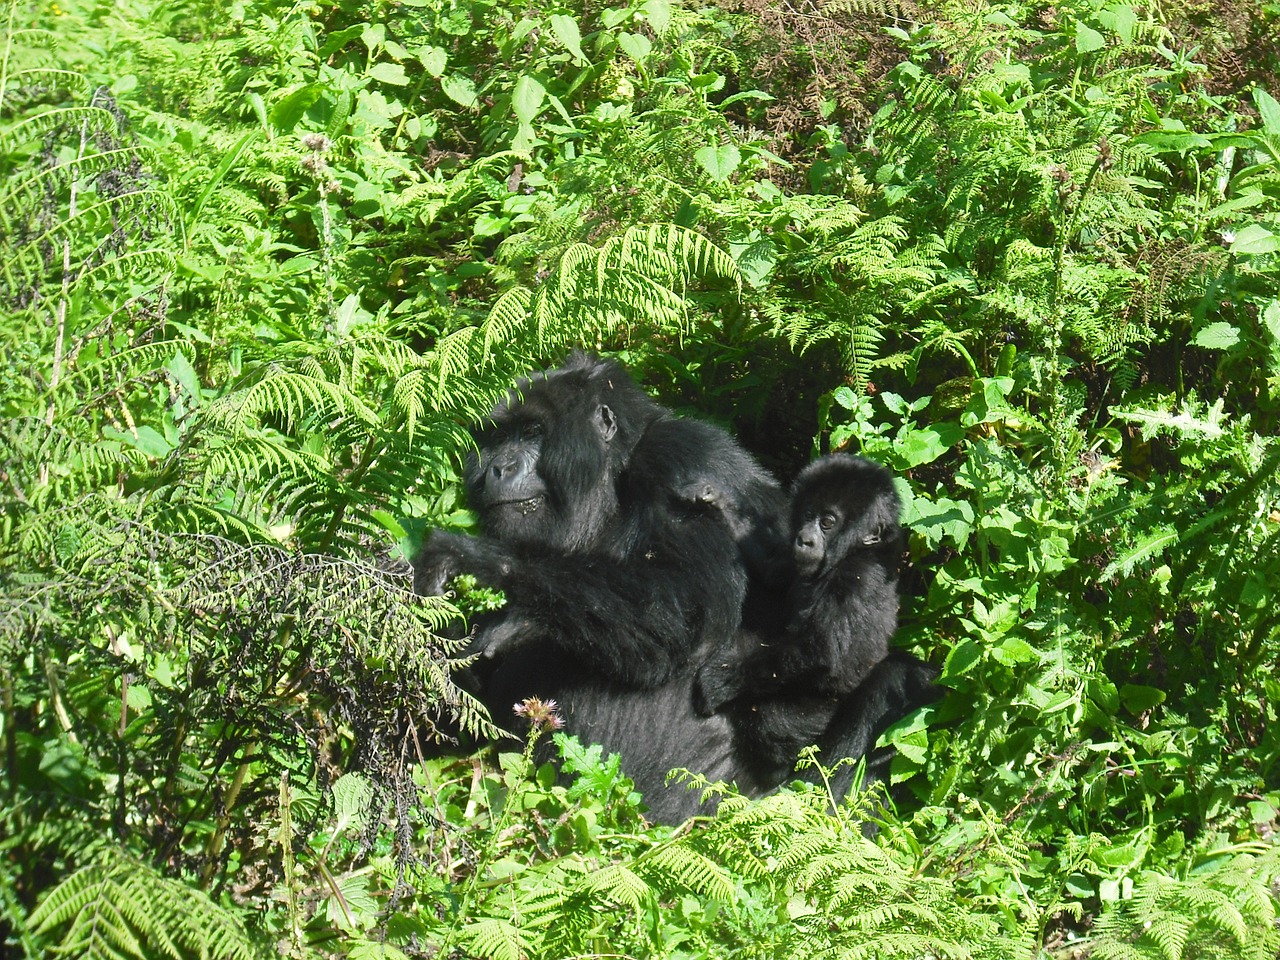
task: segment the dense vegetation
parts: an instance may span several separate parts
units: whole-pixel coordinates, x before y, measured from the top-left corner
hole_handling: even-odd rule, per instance
[[[1280,945],[1280,48],[1280,7],[1272,3],[994,2],[573,0],[549,7],[478,0],[9,1],[0,66],[0,753],[0,930],[6,951],[93,957],[460,956],[1276,958]],[[489,723],[449,677],[451,606],[412,598],[404,556],[428,526],[470,527],[456,489],[467,424],[521,371],[558,361],[574,345],[616,353],[665,404],[724,423],[784,478],[821,450],[848,448],[883,460],[903,478],[913,560],[899,643],[938,665],[949,695],[892,730],[899,795],[873,841],[862,837],[866,800],[829,812],[821,792],[794,789],[754,804],[728,795],[712,821],[651,829],[615,758],[560,740],[571,789],[523,755],[430,760],[438,722]]]

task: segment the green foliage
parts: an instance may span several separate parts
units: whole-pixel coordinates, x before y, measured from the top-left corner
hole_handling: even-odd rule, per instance
[[[83,956],[466,956],[1273,957],[1280,787],[1280,451],[1280,117],[1275,4],[967,3],[688,4],[656,0],[525,8],[490,0],[431,3],[11,3],[0,50],[0,741],[0,932],[6,949]],[[898,642],[939,666],[946,697],[892,727],[894,794],[832,806],[822,790],[791,788],[754,803],[692,775],[687,786],[720,798],[718,812],[673,831],[648,826],[623,759],[557,734],[561,773],[548,760],[550,719],[535,723],[524,753],[441,760],[431,741],[499,732],[451,676],[466,615],[501,603],[485,583],[459,583],[457,604],[413,598],[405,561],[428,528],[474,529],[456,478],[471,423],[526,369],[558,361],[571,346],[615,352],[672,407],[723,421],[785,477],[814,452],[852,448],[898,473],[913,554]]]
[[[27,920],[36,935],[62,930],[61,938],[53,942],[56,952],[87,958],[139,958],[194,955],[250,960],[267,954],[242,932],[242,917],[182,883],[163,876],[147,865],[115,856],[79,869],[55,887]]]

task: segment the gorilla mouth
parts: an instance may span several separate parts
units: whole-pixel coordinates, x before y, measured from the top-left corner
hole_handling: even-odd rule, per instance
[[[517,511],[523,516],[528,516],[538,511],[545,503],[545,495],[539,495],[524,499],[499,501],[490,505],[494,508],[502,508]]]
[[[803,579],[810,579],[815,577],[820,569],[822,561],[821,557],[811,559],[807,558],[802,559],[798,557],[795,561],[795,569],[796,575]]]

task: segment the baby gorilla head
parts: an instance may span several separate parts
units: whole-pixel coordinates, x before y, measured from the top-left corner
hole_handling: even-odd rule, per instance
[[[853,552],[875,549],[897,550],[900,546],[900,501],[890,472],[882,466],[864,458],[843,454],[832,454],[813,462],[797,476],[792,496],[791,513],[792,547],[796,573],[800,578],[813,579],[822,577]]]

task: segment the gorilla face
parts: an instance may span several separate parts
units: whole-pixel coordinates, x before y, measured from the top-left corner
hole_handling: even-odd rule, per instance
[[[797,575],[803,579],[821,578],[846,556],[884,544],[892,549],[900,535],[899,515],[901,507],[891,476],[884,468],[868,460],[844,454],[834,454],[812,463],[797,479],[792,508],[793,552]]]
[[[491,413],[489,422],[472,431],[478,449],[468,458],[464,479],[470,504],[479,512],[485,532],[499,540],[572,550],[591,544],[617,508],[616,481],[641,433],[659,410],[616,365],[597,361],[588,363],[585,358],[544,375],[524,379]],[[624,410],[632,415],[627,419],[614,412]]]

